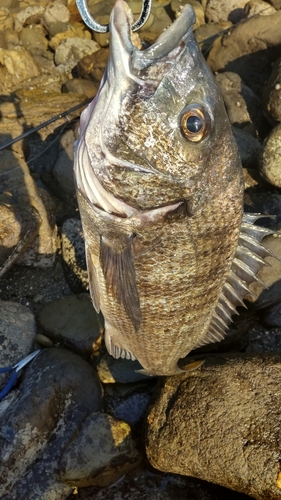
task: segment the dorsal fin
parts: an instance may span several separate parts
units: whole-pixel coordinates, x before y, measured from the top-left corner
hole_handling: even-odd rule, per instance
[[[252,214],[244,214],[242,221],[238,245],[227,280],[223,287],[213,316],[206,335],[196,346],[197,348],[209,343],[219,342],[226,336],[227,330],[233,314],[238,314],[236,307],[241,306],[246,307],[243,300],[246,295],[251,293],[248,286],[251,282],[256,281],[265,286],[264,284],[256,275],[261,267],[269,264],[263,260],[265,257],[273,255],[271,251],[264,247],[261,243],[262,239],[268,235],[274,234],[274,231],[259,226],[255,226],[254,223],[257,219],[264,217],[269,217],[268,215]]]

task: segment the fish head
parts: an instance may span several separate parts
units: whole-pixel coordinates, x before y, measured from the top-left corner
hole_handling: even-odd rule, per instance
[[[75,168],[77,187],[89,201],[105,211],[128,217],[137,210],[146,210],[152,207],[163,206],[183,200],[189,214],[193,214],[210,200],[223,192],[233,182],[242,197],[243,186],[242,171],[237,149],[219,90],[197,44],[192,29],[195,19],[193,8],[187,4],[177,20],[165,30],[154,44],[144,50],[140,49],[131,30],[132,15],[124,0],[117,0],[111,14],[110,25],[110,57],[98,94],[81,116],[80,137],[76,154]]]

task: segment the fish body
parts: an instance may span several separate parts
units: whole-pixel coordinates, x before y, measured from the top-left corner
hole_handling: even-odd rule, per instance
[[[147,374],[154,375],[170,375],[179,373],[178,361],[198,346],[223,339],[232,314],[247,292],[247,282],[252,281],[267,252],[259,243],[267,231],[252,225],[255,216],[243,216],[243,178],[240,160],[220,93],[196,43],[192,30],[195,18],[192,6],[186,5],[180,17],[150,47],[142,51],[132,43],[131,14],[123,0],[117,0],[111,15],[110,27],[111,39],[109,61],[97,96],[81,115],[80,136],[75,155],[75,173],[78,200],[84,232],[90,291],[95,308],[103,313],[105,324],[105,343],[110,354],[117,358],[137,359]]]

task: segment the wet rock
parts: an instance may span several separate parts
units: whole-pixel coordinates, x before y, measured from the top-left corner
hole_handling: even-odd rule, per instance
[[[259,155],[261,151],[262,147],[258,139],[254,137],[249,133],[243,129],[241,129],[235,126],[232,126],[232,131],[237,144],[240,157],[243,167],[248,168],[258,168]]]
[[[141,388],[136,388],[135,392],[130,394],[124,398],[116,397],[120,394],[116,391],[115,397],[111,398],[107,406],[109,413],[113,415],[116,418],[124,421],[131,426],[135,426],[143,417],[145,413],[151,396],[152,388],[148,387],[139,387]]]
[[[62,240],[62,251],[65,273],[65,275],[70,287],[74,293],[78,293],[82,291],[88,290],[88,276],[86,264],[85,249],[85,244],[83,234],[81,221],[77,219],[69,219],[63,223],[61,236]]]
[[[257,135],[257,131],[261,128],[262,122],[264,120],[260,108],[260,99],[249,87],[244,84],[240,77],[236,73],[228,72],[224,72],[222,73],[218,73],[215,77],[223,97],[230,123],[245,130],[255,136]]]
[[[109,52],[107,48],[102,48],[93,54],[86,56],[79,61],[77,65],[77,74],[82,78],[87,79],[91,79],[98,83],[100,82],[104,72],[105,67],[107,63]]]
[[[281,121],[281,59],[278,59],[272,68],[272,72],[263,92],[262,103],[263,109],[266,114],[269,118],[275,122]]]
[[[52,340],[60,342],[70,348],[84,355],[90,355],[99,348],[102,340],[103,329],[98,316],[93,307],[90,298],[88,294],[81,294],[78,296],[74,294],[47,304],[45,306],[39,314],[38,319],[40,326],[48,335]]]
[[[218,22],[226,20],[230,20],[232,23],[236,23],[240,21],[246,17],[244,11],[244,7],[248,0],[222,0],[224,1],[216,0],[209,0],[208,2],[204,2],[206,5],[205,14],[208,22]]]
[[[29,52],[23,49],[11,50],[0,49],[0,91],[3,92],[11,87],[19,84],[23,81],[40,75],[40,70],[38,66],[34,60]]]
[[[278,435],[280,416],[280,407],[279,402],[281,395],[280,365],[281,359],[280,355],[264,355],[254,356],[238,354],[232,355],[207,357],[204,366],[188,374],[169,378],[160,381],[158,393],[147,417],[146,432],[146,450],[148,458],[153,466],[163,471],[192,476],[222,485],[248,495],[258,500],[274,500],[281,498],[279,456],[280,445]]]
[[[18,398],[10,404],[0,420],[2,430],[0,439],[1,445],[0,460],[1,479],[0,492],[2,500],[23,500],[27,498],[31,500],[56,498],[63,500],[72,489],[61,483],[58,472],[58,464],[63,450],[75,432],[80,426],[89,413],[101,410],[101,388],[95,373],[87,363],[77,355],[63,349],[51,348],[43,351],[26,370]]]
[[[256,16],[248,19],[234,28],[229,35],[224,36],[220,39],[216,40],[208,56],[207,61],[213,71],[229,71],[237,73],[248,86],[255,92],[259,93],[268,80],[271,73],[271,61],[275,59],[281,40],[280,24],[281,20],[281,12],[279,11],[274,14],[267,16]]]
[[[101,358],[97,367],[99,377],[102,383],[107,383],[116,383],[114,382],[126,383],[134,382],[151,378],[137,371],[142,369],[141,365],[136,361],[121,359],[122,358],[116,359],[111,356],[106,352]]]
[[[86,39],[82,39],[77,37],[73,37],[61,42],[61,43],[56,50],[55,55],[55,62],[58,67],[57,69],[62,72],[74,67],[80,59],[82,59],[85,55],[94,53],[100,49],[99,45],[95,41]]]
[[[142,460],[136,449],[131,436],[131,430],[129,425],[104,413],[91,413],[84,421],[79,430],[79,435],[74,435],[70,442],[66,447],[59,462],[59,467],[61,480],[71,485],[80,486],[98,485],[103,486],[113,483],[136,466]]]
[[[281,187],[281,123],[273,129],[264,142],[262,150],[259,159],[259,171],[261,175],[266,181],[275,186],[279,188]]]
[[[36,332],[35,318],[31,311],[23,305],[12,302],[0,300],[0,367],[8,366],[12,366],[19,361],[28,355],[31,350]],[[1,375],[0,380],[0,390],[11,374],[6,375]]]
[[[140,466],[135,470],[127,474],[115,484],[99,491],[95,488],[87,488],[79,490],[77,496],[71,495],[68,500],[120,500],[124,498],[131,500],[188,500],[225,500],[226,497],[230,500],[246,500],[246,497],[239,498],[230,496],[231,492],[225,489],[208,485],[198,480],[177,475],[156,473],[156,471],[147,470]],[[222,496],[218,496],[221,490]]]
[[[98,85],[95,83],[88,80],[85,80],[77,78],[73,78],[66,81],[63,86],[62,89],[63,92],[74,92],[85,96],[89,98],[93,98],[96,94],[98,89]]]
[[[32,207],[38,212],[41,222],[38,231],[38,235],[32,241],[27,253],[25,249],[25,257],[21,256],[21,263],[42,267],[49,267],[53,265],[56,251],[56,227],[52,218],[51,214],[47,213],[45,206],[39,194],[35,183],[31,176],[27,165],[20,155],[9,150],[1,150],[0,155],[1,160],[0,167],[0,171],[1,187],[0,192],[4,193],[7,192],[11,193],[13,200],[16,205],[22,205],[25,207]]]

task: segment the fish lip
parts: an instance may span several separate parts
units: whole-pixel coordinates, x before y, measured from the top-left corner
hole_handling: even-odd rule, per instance
[[[111,12],[109,28],[111,35],[112,56],[118,58],[118,57],[123,59],[125,54],[132,57],[130,66],[131,71],[138,72],[146,68],[156,61],[168,57],[173,50],[185,44],[185,41],[188,37],[193,25],[196,21],[195,13],[191,5],[185,5],[180,16],[165,30],[151,46],[144,50],[140,50],[133,44],[131,28],[134,19],[129,19],[128,6],[124,0],[117,0]]]

